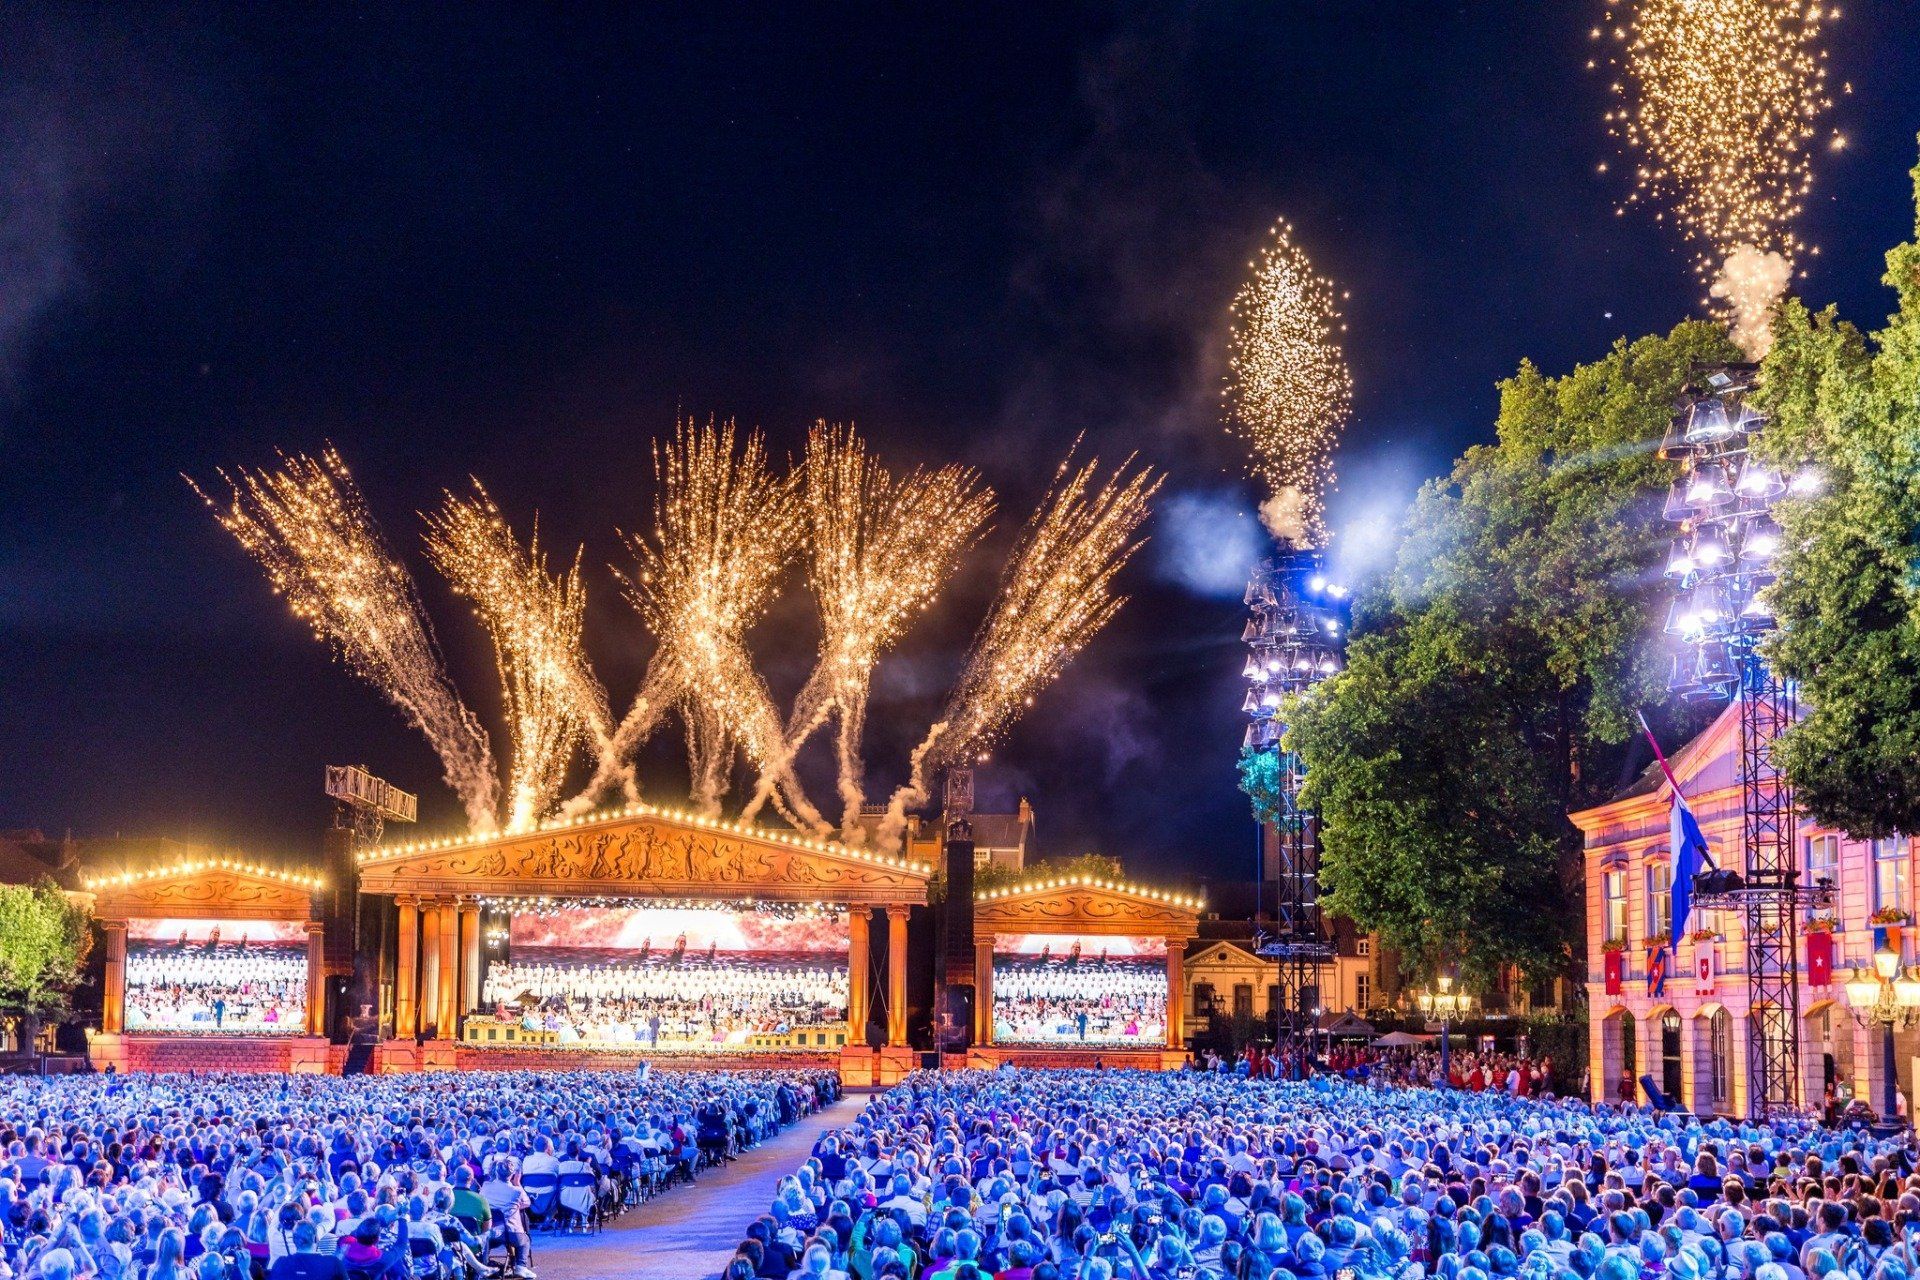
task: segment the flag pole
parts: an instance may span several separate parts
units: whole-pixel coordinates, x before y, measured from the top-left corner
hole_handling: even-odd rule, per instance
[[[1665,756],[1642,711],[1636,709],[1636,717],[1647,739],[1666,778],[1677,796],[1681,794],[1681,788]]]

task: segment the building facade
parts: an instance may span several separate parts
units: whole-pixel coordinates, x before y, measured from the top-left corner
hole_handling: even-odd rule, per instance
[[[1200,937],[1187,945],[1182,1015],[1188,1037],[1206,1032],[1213,1018],[1249,1018],[1262,1025],[1273,1017],[1281,979],[1279,962],[1256,955],[1251,937]],[[1335,954],[1333,961],[1322,969],[1321,1010],[1327,1013],[1352,1013],[1363,1016],[1382,1001],[1381,969],[1374,938],[1357,931],[1349,920],[1339,917],[1331,921]]]
[[[1637,1081],[1645,1075],[1697,1114],[1745,1115],[1748,1101],[1747,988],[1741,920],[1735,911],[1695,911],[1674,948],[1664,988],[1656,993],[1647,979],[1656,946],[1672,929],[1673,855],[1668,835],[1673,788],[1656,765],[1605,805],[1569,815],[1584,834],[1590,1095],[1595,1100],[1645,1099]],[[1795,838],[1802,884],[1833,883],[1833,905],[1803,914],[1800,924],[1800,1098],[1812,1108],[1829,1098],[1863,1098],[1880,1111],[1885,1075],[1882,1029],[1850,1006],[1844,984],[1852,968],[1872,969],[1872,953],[1881,937],[1899,949],[1905,966],[1915,960],[1913,842],[1908,836],[1856,841],[1802,818]],[[1743,868],[1738,707],[1731,706],[1669,762],[1719,866]],[[1911,1098],[1920,1029],[1902,1029],[1895,1038],[1894,1067],[1901,1095]]]

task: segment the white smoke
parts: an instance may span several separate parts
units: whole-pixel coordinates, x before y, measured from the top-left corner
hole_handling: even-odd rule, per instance
[[[1306,495],[1295,486],[1283,486],[1259,506],[1259,515],[1264,525],[1275,538],[1297,549],[1307,549],[1312,547],[1309,524],[1310,507]]]
[[[1738,245],[1729,252],[1710,290],[1712,296],[1725,301],[1732,312],[1732,338],[1749,359],[1755,361],[1763,359],[1772,346],[1771,322],[1774,307],[1787,288],[1791,274],[1791,263],[1779,252],[1762,250],[1750,245]]]

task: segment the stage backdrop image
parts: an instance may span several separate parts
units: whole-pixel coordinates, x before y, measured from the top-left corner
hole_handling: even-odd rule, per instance
[[[1166,1043],[1167,949],[1163,938],[1058,934],[998,934],[995,938],[992,965],[993,1043],[1003,1045],[1110,1045],[1120,1047],[1159,1047]]]
[[[125,1030],[140,1033],[305,1035],[308,966],[306,929],[298,922],[175,919],[138,919],[128,922],[125,976]]]
[[[509,930],[510,958],[488,966],[483,995],[486,1006],[530,1031],[550,1031],[557,1042],[587,1048],[742,1049],[776,1046],[797,1031],[843,1025],[847,1014],[849,929],[843,914],[810,911],[793,918],[783,910],[638,906],[574,908],[513,916]]]

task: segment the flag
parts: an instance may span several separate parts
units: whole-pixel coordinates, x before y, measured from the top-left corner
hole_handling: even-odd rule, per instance
[[[1694,877],[1706,866],[1714,865],[1707,843],[1695,818],[1676,785],[1673,791],[1669,830],[1673,872],[1671,891],[1672,922],[1670,936],[1676,942],[1685,935],[1687,919],[1690,912]]]
[[[1671,922],[1669,938],[1649,961],[1646,990],[1650,998],[1658,998],[1664,994],[1669,969],[1679,941],[1685,934],[1686,923],[1690,912],[1694,878],[1704,865],[1713,865],[1705,838],[1678,787],[1674,783],[1669,830],[1672,855],[1672,878],[1670,890]]]

